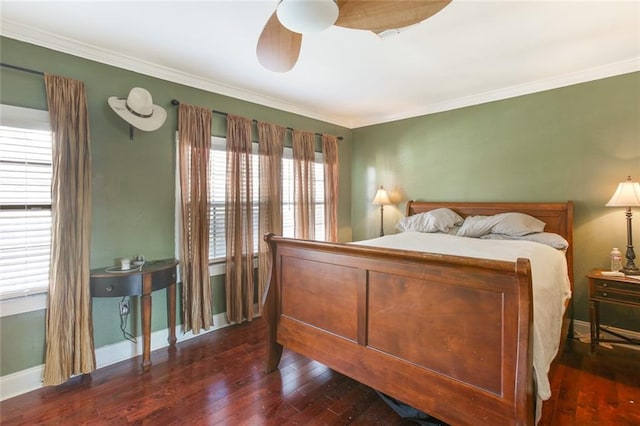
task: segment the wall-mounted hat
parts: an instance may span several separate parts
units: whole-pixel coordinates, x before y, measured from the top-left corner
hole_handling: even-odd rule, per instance
[[[143,131],[154,131],[161,127],[165,121],[167,115],[165,109],[153,103],[151,94],[145,89],[137,87],[131,89],[127,98],[122,98],[113,96],[108,98],[108,102],[111,107],[117,114],[131,125]]]

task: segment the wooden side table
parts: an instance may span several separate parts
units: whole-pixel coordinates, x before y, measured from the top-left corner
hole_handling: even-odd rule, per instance
[[[140,268],[135,268],[129,271],[109,272],[114,267],[100,268],[91,270],[90,279],[91,293],[92,297],[108,297],[141,296],[141,318],[143,338],[143,354],[142,367],[146,371],[151,367],[150,352],[151,320],[151,293],[156,290],[167,288],[167,300],[169,336],[167,341],[173,346],[176,342],[175,330],[176,322],[176,276],[178,260],[174,259],[165,259],[147,262]]]
[[[594,270],[587,275],[589,282],[590,328],[591,340],[591,354],[595,352],[600,342],[607,342],[640,345],[640,341],[628,337],[607,329],[601,329],[600,324],[600,315],[599,308],[600,302],[610,303],[640,308],[640,280],[621,276],[611,276],[603,275],[601,270]],[[602,331],[614,336],[618,339],[601,338],[599,333]]]

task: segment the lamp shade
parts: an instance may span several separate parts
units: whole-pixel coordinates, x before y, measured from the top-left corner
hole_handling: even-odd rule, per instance
[[[294,32],[303,34],[325,30],[334,24],[338,17],[339,11],[338,7],[334,0],[281,0],[276,11],[278,19],[283,26]]]
[[[640,206],[640,183],[636,182],[632,182],[630,175],[626,181],[619,183],[618,187],[606,206],[615,207],[636,207]]]
[[[391,203],[388,196],[387,192],[384,190],[382,186],[377,190],[377,191],[375,196],[372,202],[373,205],[390,205]]]

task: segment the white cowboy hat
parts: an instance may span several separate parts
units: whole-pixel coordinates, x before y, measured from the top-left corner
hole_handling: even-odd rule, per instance
[[[134,127],[144,131],[152,131],[156,130],[162,126],[166,119],[166,111],[162,107],[153,104],[152,97],[150,93],[145,89],[137,87],[131,89],[127,98],[122,98],[113,96],[108,98],[108,102],[112,109],[122,118]]]

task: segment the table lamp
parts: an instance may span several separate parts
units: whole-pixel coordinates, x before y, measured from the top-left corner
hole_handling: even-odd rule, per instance
[[[627,230],[626,265],[620,270],[627,275],[640,275],[640,271],[634,262],[635,256],[633,247],[632,228],[632,216],[631,207],[640,207],[640,183],[632,181],[630,175],[625,182],[620,182],[614,194],[606,205],[610,207],[626,207]]]
[[[383,227],[383,211],[384,205],[390,205],[391,203],[388,196],[387,192],[386,192],[381,185],[379,189],[378,189],[372,202],[373,205],[380,205],[380,217],[381,215],[380,224],[380,237],[384,236]]]

